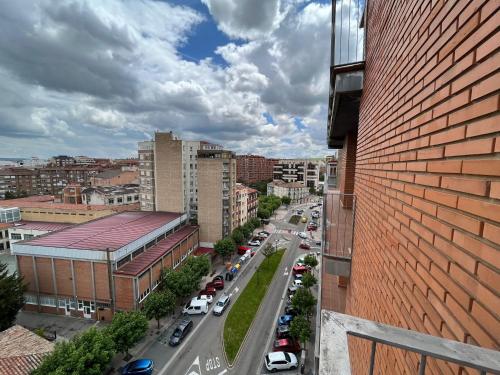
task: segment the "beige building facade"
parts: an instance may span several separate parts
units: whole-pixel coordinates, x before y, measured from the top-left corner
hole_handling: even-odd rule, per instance
[[[200,150],[198,153],[198,223],[200,227],[200,246],[212,247],[214,243],[226,236],[230,235],[232,230],[238,226],[238,216],[236,210],[236,160],[235,155],[232,151],[218,150]]]

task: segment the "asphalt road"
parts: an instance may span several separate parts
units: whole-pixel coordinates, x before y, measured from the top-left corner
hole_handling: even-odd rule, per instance
[[[267,372],[263,366],[263,359],[272,344],[276,320],[283,309],[284,292],[287,288],[291,277],[291,269],[297,257],[308,252],[297,248],[301,240],[296,235],[279,232],[292,228],[296,231],[302,231],[306,224],[300,223],[296,226],[288,224],[288,220],[291,215],[291,208],[296,210],[297,206],[291,206],[286,216],[278,222],[271,221],[278,229],[277,233],[273,233],[259,249],[269,243],[274,244],[277,239],[281,248],[286,246],[287,250],[255,320],[250,330],[242,350],[233,367],[229,368],[224,356],[222,346],[222,336],[225,317],[231,306],[226,310],[222,316],[213,316],[212,310],[215,303],[223,292],[231,296],[233,304],[248,282],[258,266],[265,259],[259,250],[244,266],[238,277],[231,282],[226,282],[224,291],[218,291],[207,315],[189,316],[193,321],[194,325],[193,329],[179,346],[173,348],[168,345],[168,339],[175,328],[180,318],[143,352],[142,357],[154,359],[156,367],[153,374],[168,375],[222,375],[230,372],[236,374],[259,374]],[[308,207],[310,203],[298,206],[302,208]],[[288,373],[298,374],[297,371]]]

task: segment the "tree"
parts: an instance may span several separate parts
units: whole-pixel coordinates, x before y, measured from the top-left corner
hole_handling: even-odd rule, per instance
[[[227,237],[221,240],[219,240],[216,244],[215,242],[214,248],[215,252],[219,254],[223,259],[225,259],[234,252],[235,248],[235,244],[231,238]]]
[[[190,257],[186,260],[184,265],[181,270],[183,272],[190,272],[196,276],[196,283],[198,284],[204,276],[208,275],[210,268],[210,261],[207,255],[196,257]]]
[[[285,196],[281,198],[282,203],[286,205],[289,205],[291,202],[291,198],[287,196]]]
[[[303,287],[309,289],[317,283],[317,280],[315,276],[308,272],[304,274],[302,278],[302,283]]]
[[[250,235],[251,235],[253,231],[254,230],[249,227],[246,224],[241,227],[240,226],[241,231],[246,239],[248,239]]]
[[[267,263],[269,259],[272,255],[273,255],[275,251],[272,245],[270,244],[269,244],[261,250],[262,254],[265,256],[266,260]]]
[[[304,264],[312,268],[314,268],[318,265],[318,261],[315,256],[311,255],[306,255],[304,259]]]
[[[304,316],[300,315],[295,317],[292,321],[290,325],[290,334],[293,338],[298,339],[301,343],[303,348],[305,345],[309,340],[311,336],[312,332],[309,322]]]
[[[24,293],[26,289],[26,286],[23,282],[23,278],[16,273],[9,275],[6,264],[0,262],[0,331],[3,331],[13,325],[17,314],[20,308],[22,308],[24,304]]]
[[[165,269],[162,274],[162,290],[168,289],[172,291],[176,297],[181,298],[181,299],[189,296],[194,291],[198,288],[199,281],[197,279],[196,275],[193,275],[192,272],[186,272],[182,270],[176,271],[169,269]]]
[[[255,229],[259,227],[260,227],[261,223],[260,219],[256,218],[252,218],[251,220],[250,218],[250,222],[254,228]]]
[[[5,192],[5,198],[3,199],[7,200],[9,199],[13,199],[17,198],[17,196],[15,192],[14,192],[9,191]]]
[[[243,231],[239,228],[237,228],[233,230],[231,237],[235,244],[238,245],[242,245],[245,239],[245,237]]]
[[[311,194],[315,194],[316,192],[315,188],[312,186],[309,188],[309,193]]]
[[[147,318],[152,319],[153,318],[157,320],[157,328],[160,329],[160,319],[165,316],[169,314],[173,314],[175,310],[176,301],[175,300],[175,295],[168,289],[160,292],[154,292],[149,295],[146,299],[143,308]]]
[[[143,313],[134,311],[132,312],[117,312],[113,317],[111,324],[107,329],[107,332],[114,342],[116,351],[120,352],[129,356],[128,351],[140,340],[144,337],[148,328],[148,321]]]
[[[268,209],[259,207],[258,210],[257,214],[259,218],[263,219],[267,219],[271,216],[271,212]]]
[[[57,343],[53,352],[46,356],[40,366],[31,373],[34,375],[43,375],[50,374],[59,375],[68,374],[91,375],[100,375],[104,373],[115,353],[115,347],[112,336],[108,334],[107,330],[99,330],[94,327],[90,329],[66,342]]]
[[[304,288],[299,288],[296,292],[292,298],[292,306],[303,315],[307,316],[307,317],[311,314],[312,310],[316,304],[316,299],[308,289]]]

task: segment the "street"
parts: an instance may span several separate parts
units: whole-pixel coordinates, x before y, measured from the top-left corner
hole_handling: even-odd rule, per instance
[[[263,364],[263,359],[266,353],[271,350],[276,321],[283,308],[285,293],[292,275],[291,268],[298,256],[309,253],[298,248],[301,240],[294,232],[303,230],[307,223],[301,223],[294,225],[288,223],[293,209],[309,207],[310,203],[290,207],[288,211],[270,222],[276,229],[258,249],[256,255],[243,265],[242,270],[232,282],[227,281],[224,290],[218,292],[206,315],[197,315],[189,316],[193,321],[194,325],[193,329],[179,346],[171,348],[168,344],[168,339],[178,323],[184,317],[179,317],[176,322],[161,333],[139,356],[155,360],[155,374],[206,375],[212,374],[221,375],[230,372],[241,374],[255,374],[268,373]],[[225,318],[231,307],[225,311],[221,317],[212,315],[212,309],[216,302],[223,292],[231,296],[232,303],[234,303],[251,278],[256,269],[265,258],[260,252],[261,248],[269,244],[275,245],[278,240],[278,246],[287,248],[279,267],[244,342],[239,355],[236,359],[233,368],[228,366],[223,351],[223,331]],[[307,209],[305,214],[310,218]]]

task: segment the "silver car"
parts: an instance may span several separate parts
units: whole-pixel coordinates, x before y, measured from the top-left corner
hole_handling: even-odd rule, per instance
[[[219,316],[223,314],[223,313],[230,303],[230,297],[227,295],[223,295],[217,302],[215,305],[215,307],[213,309],[213,314],[217,316]]]

